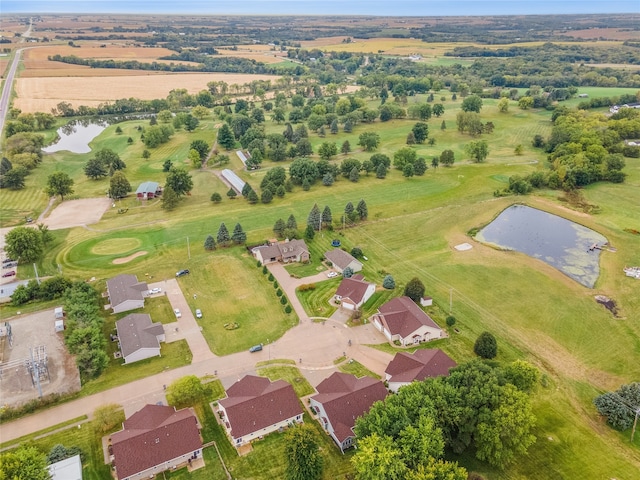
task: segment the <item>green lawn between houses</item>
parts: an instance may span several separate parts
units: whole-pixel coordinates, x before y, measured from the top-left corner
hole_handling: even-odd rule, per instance
[[[634,478],[640,463],[640,445],[629,446],[628,434],[619,434],[604,426],[590,402],[600,392],[640,378],[640,364],[630,361],[640,353],[640,327],[634,320],[640,313],[640,301],[634,281],[621,275],[622,266],[639,264],[637,237],[624,230],[638,228],[640,165],[639,159],[627,159],[626,183],[593,185],[581,191],[586,201],[599,206],[598,214],[586,215],[566,208],[558,199],[560,192],[542,191],[537,196],[494,198],[491,192],[503,186],[510,175],[527,173],[543,168],[544,154],[531,148],[531,136],[550,133],[549,112],[533,110],[521,111],[513,103],[508,114],[499,114],[494,100],[485,100],[482,117],[495,123],[497,132],[487,136],[491,151],[486,163],[477,165],[464,160],[463,148],[471,139],[456,132],[454,118],[460,102],[445,101],[447,130],[440,131],[441,118],[429,120],[430,132],[437,145],[414,147],[428,159],[449,147],[457,153],[454,168],[429,169],[424,177],[404,178],[393,169],[384,181],[364,174],[357,184],[342,178],[329,188],[316,184],[308,193],[298,189],[269,205],[248,205],[242,198],[213,205],[208,199],[214,190],[224,195],[227,189],[210,171],[192,171],[195,189],[175,211],[167,213],[155,202],[139,206],[135,200],[126,200],[131,206],[124,216],[111,210],[90,230],[78,228],[54,232],[55,240],[39,269],[45,275],[56,271],[59,263],[65,274],[77,279],[105,279],[123,272],[171,278],[177,269],[190,267],[192,274],[179,280],[189,301],[193,292],[199,295],[193,307],[203,309],[202,327],[214,351],[227,353],[244,349],[266,337],[275,339],[298,320],[284,314],[272,287],[243,247],[206,252],[201,247],[207,234],[215,235],[222,221],[231,229],[239,221],[248,234],[248,244],[271,238],[274,221],[295,214],[301,231],[313,204],[330,206],[337,219],[346,203],[366,199],[370,219],[361,226],[341,231],[339,223],[334,227],[345,247],[360,246],[369,259],[362,270],[366,278],[379,284],[387,272],[396,278],[398,295],[409,278],[420,276],[437,307],[433,316],[441,325],[452,294],[457,332],[449,330],[450,338],[437,344],[460,362],[470,358],[473,343],[480,332],[488,329],[498,337],[499,362],[524,358],[536,364],[548,378],[548,387],[540,387],[534,398],[537,443],[508,471],[493,471],[469,456],[458,458],[463,465],[497,479],[552,478]],[[541,262],[513,252],[499,252],[471,241],[465,232],[485,224],[514,201],[522,201],[586,225],[604,234],[619,251],[601,254],[601,275],[594,290],[586,289]],[[27,180],[28,188],[18,192],[0,191],[2,221],[18,222],[21,215],[41,211],[46,201],[40,193],[43,179],[56,168],[67,169],[76,179],[78,196],[102,195],[107,181],[93,182],[83,179],[81,168],[88,157],[61,154],[49,157]],[[212,139],[212,120],[191,135],[180,131],[147,162],[139,158],[140,143],[122,150],[131,184],[147,179],[162,181],[161,165],[165,158],[185,158],[184,145],[196,138]],[[390,154],[402,146],[414,120],[397,120],[357,126],[352,134],[329,135],[323,140],[312,134],[312,143],[349,140],[355,149],[359,133],[373,129],[383,137],[380,152]],[[96,255],[91,250],[102,242],[115,238],[140,240],[138,249],[149,253],[121,266],[111,262],[134,251]],[[260,462],[253,465],[241,458],[234,474],[248,472],[245,478],[277,478],[280,466],[270,466],[258,477]],[[617,300],[623,318],[614,320],[592,297],[601,292]],[[315,299],[303,300],[308,308],[318,308],[337,281],[319,282]],[[262,170],[238,173],[257,188],[266,170],[275,164],[266,162]],[[93,142],[94,148],[118,144],[119,140],[109,128]],[[276,436],[256,445],[256,451],[278,451]],[[452,247],[467,240],[475,247],[469,252],[456,252]],[[239,330],[223,331],[222,324],[237,321]],[[388,299],[382,291],[368,311]],[[512,155],[517,144],[524,145],[524,156]],[[125,140],[136,122],[123,124]],[[19,267],[21,277],[33,275],[29,268]],[[363,160],[370,155],[357,150],[352,156]],[[269,130],[282,132],[283,126],[268,125]]]

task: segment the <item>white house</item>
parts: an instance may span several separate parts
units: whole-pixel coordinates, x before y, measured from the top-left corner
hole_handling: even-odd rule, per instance
[[[336,270],[341,273],[349,266],[354,273],[361,271],[363,266],[357,259],[347,252],[338,248],[330,251],[326,251],[324,255],[327,260],[331,262]]]
[[[378,313],[374,314],[371,320],[375,327],[384,334],[387,339],[392,342],[398,341],[403,346],[408,346],[444,337],[445,335],[441,328],[418,306],[408,297],[404,296],[394,298],[380,307],[379,306]]]
[[[342,452],[353,445],[355,440],[355,434],[353,430],[357,418],[367,412],[376,401],[384,400],[389,393],[382,382],[366,376],[358,378],[353,375],[339,372],[335,372],[316,387],[318,394],[310,398],[310,407],[317,413],[319,422],[336,443]]]
[[[361,307],[375,292],[376,284],[364,281],[363,275],[355,275],[351,277],[343,279],[334,296],[334,300],[339,303],[344,308],[350,310],[354,310]]]
[[[130,314],[116,322],[117,333],[123,358],[126,364],[157,356],[160,356],[160,342],[165,342],[165,332],[162,324],[158,322],[152,324],[151,317],[147,314]]]
[[[148,287],[146,282],[138,282],[136,275],[126,274],[122,274],[107,280],[107,293],[113,313],[119,313],[144,307],[144,300],[148,293]]]
[[[51,480],[82,480],[82,465],[80,455],[76,455],[61,461],[56,462],[48,466],[49,473],[51,477]]]
[[[227,433],[231,439],[232,444],[237,447],[249,443],[255,439],[294,424],[303,422],[303,408],[292,386],[283,380],[272,382],[268,378],[247,375],[227,389],[227,397],[218,402],[218,412]]]
[[[407,385],[414,381],[420,381],[430,378],[449,375],[449,370],[458,364],[440,349],[418,349],[412,354],[405,352],[398,352],[386,368],[385,372],[389,390],[397,394],[400,387]]]

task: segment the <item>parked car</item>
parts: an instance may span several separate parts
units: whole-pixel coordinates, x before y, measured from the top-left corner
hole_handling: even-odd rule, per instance
[[[180,310],[176,308],[175,310],[174,308],[174,311],[176,318],[181,318],[181,314]]]
[[[202,318],[202,311],[200,309],[196,309],[195,312],[196,319],[197,318]]]
[[[334,271],[330,271],[332,272],[328,272],[327,275],[328,278],[333,278],[338,276],[338,273]]]
[[[13,268],[17,267],[18,263],[16,262],[11,262],[7,263],[3,263],[2,266],[3,269]]]
[[[13,259],[7,258],[2,261],[3,264],[12,263],[17,263],[17,261]]]
[[[187,269],[182,269],[184,270],[181,270],[176,273],[176,277],[180,277],[188,274],[191,272]]]
[[[160,291],[162,291],[160,287],[157,287],[149,290],[149,294],[157,294],[162,292]]]
[[[248,350],[252,353],[260,351],[263,349],[263,344],[258,344],[253,346]]]
[[[2,276],[3,278],[15,276],[16,274],[15,270],[11,270],[11,271],[6,272],[2,274]]]

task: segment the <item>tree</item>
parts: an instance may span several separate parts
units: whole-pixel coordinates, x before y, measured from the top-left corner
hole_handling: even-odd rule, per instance
[[[348,202],[345,206],[344,212],[345,216],[348,220],[352,221],[352,219],[355,219],[355,215],[356,215],[354,206],[353,206],[352,202]]]
[[[519,156],[523,155],[524,148],[523,148],[522,144],[518,144],[515,148],[514,151],[515,155]]]
[[[389,274],[387,274],[384,278],[382,284],[384,288],[390,290],[394,289],[396,285],[393,276]]]
[[[231,238],[235,244],[242,244],[246,242],[247,235],[246,234],[243,230],[241,224],[237,223],[234,228]]]
[[[227,150],[231,150],[235,147],[236,141],[233,132],[227,123],[223,123],[223,124],[218,131],[217,143]]]
[[[373,151],[379,146],[380,142],[380,138],[378,134],[374,132],[364,132],[360,134],[359,139],[358,145],[362,146],[365,151]]]
[[[414,133],[411,131],[407,134],[406,143],[408,145],[412,145],[416,144],[416,139]]]
[[[346,155],[351,152],[351,148],[350,143],[348,140],[346,140],[342,143],[341,150],[341,154],[342,152],[345,156]]]
[[[200,140],[194,140],[190,145],[190,150],[196,150],[199,155],[201,160],[204,160],[207,156],[210,150],[210,145],[204,140],[198,139]]]
[[[439,117],[444,114],[444,112],[445,110],[443,105],[438,103],[433,105],[432,110],[434,116]]]
[[[174,132],[174,129],[169,125],[154,125],[145,129],[144,134],[143,142],[147,148],[155,148],[162,144],[162,143],[166,143]],[[155,117],[152,117],[152,120],[155,120]]]
[[[108,175],[108,168],[106,164],[97,158],[91,158],[86,164],[84,168],[85,175],[89,178],[94,180],[99,179]]]
[[[247,201],[251,204],[256,204],[258,201],[259,200],[257,194],[254,190],[251,190],[247,196]],[[283,188],[282,186],[279,186],[278,189]]]
[[[439,157],[438,156],[434,156],[432,159],[431,164],[432,168],[437,169],[439,165],[440,161]]]
[[[25,181],[26,177],[29,173],[28,169],[21,165],[17,165],[16,167],[12,168],[5,173],[0,179],[0,188],[8,188],[12,190],[19,190],[25,187]]]
[[[110,180],[110,188],[109,192],[111,198],[121,198],[126,197],[129,192],[131,192],[132,188],[129,182],[122,171],[116,171]]]
[[[278,219],[275,223],[273,229],[274,234],[279,238],[283,238],[284,236],[284,232],[286,227],[285,223],[282,219]]]
[[[292,428],[288,429],[285,435],[285,455],[287,462],[285,474],[287,480],[319,480],[322,476],[323,460],[318,443],[316,441],[316,436],[312,427],[306,424],[299,424]]]
[[[173,188],[170,186],[165,186],[162,197],[161,203],[161,207],[166,210],[170,211],[177,207],[179,202],[180,198]]]
[[[167,175],[165,183],[165,188],[170,186],[179,197],[191,191],[193,187],[192,177],[184,167],[173,167]]]
[[[509,99],[505,97],[503,97],[499,100],[498,104],[498,108],[499,112],[503,113],[507,113],[508,112],[509,104]]]
[[[51,478],[47,466],[47,460],[46,455],[33,446],[21,445],[18,449],[5,453],[0,456],[0,478],[8,480],[48,480]]]
[[[263,204],[267,204],[271,202],[273,199],[273,194],[270,189],[266,189],[262,191],[260,199]]]
[[[414,163],[417,157],[416,151],[409,147],[404,147],[394,153],[394,158],[393,163],[394,167],[400,170],[404,170],[405,165]]]
[[[328,205],[324,207],[322,214],[322,224],[325,226],[330,226],[332,223],[332,213],[330,208]]]
[[[330,172],[328,172],[323,175],[322,182],[324,186],[332,186],[335,180],[333,176]]]
[[[427,168],[426,160],[422,157],[418,157],[415,161],[413,165],[415,175],[421,176],[424,175],[428,167]]]
[[[321,224],[321,213],[319,208],[317,204],[314,204],[308,216],[307,221],[307,225],[312,227],[314,229],[320,230]]]
[[[350,181],[355,183],[359,181],[359,170],[357,167],[353,167],[349,173],[349,177],[348,177]]]
[[[522,96],[518,101],[518,107],[523,110],[526,110],[534,106],[534,98],[529,96]]]
[[[145,159],[149,159],[151,155],[150,151],[146,149],[142,151],[142,157]],[[163,167],[163,171],[169,171],[164,169]],[[166,160],[169,161],[170,163],[170,160]]]
[[[486,140],[480,140],[476,141],[473,141],[465,146],[465,151],[474,159],[476,163],[480,163],[484,161],[487,157],[489,153],[488,145]]]
[[[318,153],[320,157],[324,159],[329,160],[337,154],[337,146],[335,142],[323,142],[318,149]]]
[[[231,240],[228,229],[224,223],[221,223],[221,224],[218,230],[216,240],[217,238],[217,243],[222,246],[227,246]]]
[[[0,175],[4,175],[13,168],[12,164],[6,157],[2,157],[0,161]]]
[[[176,380],[168,385],[166,391],[166,398],[169,405],[178,408],[190,407],[194,405],[205,398],[208,392],[208,388],[204,385],[198,377],[194,375],[189,375]]]
[[[171,111],[167,110],[161,110],[156,116],[158,120],[162,123],[168,123],[172,121],[173,115]]]
[[[74,191],[73,187],[74,181],[64,172],[60,171],[56,171],[48,177],[47,185],[45,189],[45,193],[50,196],[60,195],[63,202],[64,200],[64,196],[72,194]]]
[[[301,138],[295,145],[297,155],[303,157],[307,157],[313,155],[313,149],[311,143],[308,138]]]
[[[446,121],[444,120],[442,120],[441,125],[441,127],[440,127],[442,131],[446,130]]]
[[[409,468],[414,469],[423,464],[424,461],[429,458],[438,458],[442,457],[444,450],[444,443],[442,431],[436,424],[435,420],[429,416],[420,416],[415,424],[408,425],[398,434],[398,443],[401,449],[405,463]]]
[[[5,237],[5,247],[8,257],[18,260],[21,263],[32,263],[38,261],[44,252],[44,246],[42,240],[42,235],[34,228],[18,226],[9,231]]]
[[[305,239],[309,240],[313,240],[315,233],[314,227],[310,224],[309,223],[305,229],[304,235]]]
[[[347,267],[342,271],[343,278],[350,278],[353,276],[354,272],[352,268],[351,267]]]
[[[387,436],[380,436],[376,433],[360,439],[358,443],[358,449],[352,458],[352,464],[355,470],[357,480],[404,480],[408,470],[403,460],[401,450],[391,437]]]
[[[217,192],[213,192],[210,198],[210,200],[215,203],[220,203],[222,199],[221,194]]]
[[[516,360],[504,368],[504,374],[507,381],[515,386],[519,390],[527,393],[534,389],[539,380],[540,376],[538,369],[526,361],[520,360]]]
[[[440,163],[446,167],[450,167],[454,163],[455,159],[455,156],[453,151],[449,149],[447,149],[442,152],[440,156],[439,163]]]
[[[215,250],[216,246],[215,240],[214,239],[212,235],[208,235],[205,240],[204,245],[205,250],[209,251],[214,250]]]
[[[291,214],[288,218],[286,225],[286,228],[290,230],[297,230],[298,227],[297,224],[296,220],[293,214]]]
[[[415,303],[419,303],[423,297],[425,292],[425,287],[419,278],[415,277],[409,281],[405,287],[404,291],[404,295],[412,299]]]
[[[402,169],[403,176],[409,178],[414,176],[415,172],[413,164],[409,163],[406,163]]]
[[[188,158],[191,164],[194,168],[200,168],[202,165],[202,161],[199,154],[197,150],[193,149],[191,149],[188,154]]]
[[[418,122],[413,126],[412,130],[416,143],[421,144],[428,138],[428,125],[423,122]]]
[[[495,337],[489,332],[485,331],[479,335],[474,345],[474,352],[482,358],[487,359],[491,359],[496,357],[497,353],[497,342]]]
[[[361,221],[362,220],[366,220],[368,216],[368,208],[366,202],[362,198],[357,205],[355,209]]]
[[[635,382],[630,384],[622,385],[621,388],[614,392],[607,392],[595,398],[594,403],[599,413],[607,418],[607,423],[617,430],[625,430],[631,427],[634,420],[635,412],[640,406],[640,382]]]
[[[383,164],[379,164],[376,168],[376,178],[380,179],[384,179],[386,177],[387,171],[387,167]]]
[[[465,98],[462,103],[461,107],[462,111],[467,112],[474,112],[479,113],[482,108],[483,103],[481,98],[476,95],[472,95]]]

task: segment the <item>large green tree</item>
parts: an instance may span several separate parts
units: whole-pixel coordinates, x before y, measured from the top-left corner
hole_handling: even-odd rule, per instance
[[[226,223],[221,223],[221,224],[218,230],[216,239],[218,244],[222,246],[227,246],[231,240],[231,238],[228,230],[225,224]]]
[[[47,185],[44,192],[51,196],[60,195],[63,202],[64,196],[72,194],[74,191],[73,186],[74,182],[67,173],[61,171],[57,171],[48,176]]]
[[[96,180],[107,176],[109,172],[108,167],[104,162],[95,157],[90,159],[89,159],[84,168],[84,172],[87,177],[91,179]]]
[[[165,186],[171,187],[178,196],[184,195],[192,190],[193,186],[192,177],[184,167],[173,167],[166,177]]]
[[[425,292],[425,286],[419,278],[413,277],[406,285],[404,291],[404,295],[412,299],[415,303],[419,303]]]
[[[234,226],[234,230],[231,236],[232,241],[237,244],[242,244],[246,242],[246,240],[247,236],[239,222]]]
[[[352,458],[352,464],[356,473],[356,480],[404,480],[406,476],[408,469],[404,462],[400,448],[390,436],[380,436],[376,433],[363,438],[358,443],[358,448],[355,454]]]
[[[465,151],[473,158],[476,163],[480,163],[484,161],[488,156],[489,152],[488,144],[486,140],[480,140],[476,141],[473,141],[465,146]]]
[[[482,99],[476,95],[472,95],[465,98],[462,103],[461,108],[465,112],[474,112],[479,113],[482,108],[483,104]]]
[[[122,171],[116,171],[110,180],[110,189],[109,191],[111,198],[121,198],[126,197],[129,192],[131,192],[132,188],[129,182]]]
[[[30,263],[38,261],[42,256],[44,252],[44,246],[42,240],[42,236],[39,231],[33,228],[20,226],[14,228],[7,233],[5,237],[5,246],[6,252],[9,257],[17,260],[21,263]]]
[[[497,342],[495,337],[489,332],[484,331],[480,334],[476,340],[474,347],[474,352],[482,358],[489,359],[495,358],[497,354]]]
[[[49,480],[51,477],[47,468],[47,460],[46,455],[33,446],[23,445],[16,450],[4,453],[0,455],[0,479],[5,480]]]
[[[373,151],[379,146],[380,142],[380,137],[376,132],[367,131],[369,132],[364,132],[359,135],[359,140],[358,145],[362,146],[365,151]]]
[[[315,430],[307,424],[300,424],[288,430],[285,435],[285,457],[287,461],[285,475],[287,480],[317,480],[322,477],[323,459],[316,438]]]
[[[208,393],[208,389],[196,375],[189,375],[176,380],[167,386],[166,392],[166,396],[168,404],[177,408],[181,408],[194,406],[198,402],[204,399]]]
[[[165,186],[162,197],[161,203],[161,207],[166,210],[170,211],[177,207],[179,202],[180,198],[175,191],[171,186]]]
[[[217,143],[227,150],[231,150],[235,147],[236,141],[233,132],[227,123],[223,123],[223,124],[218,131]]]

